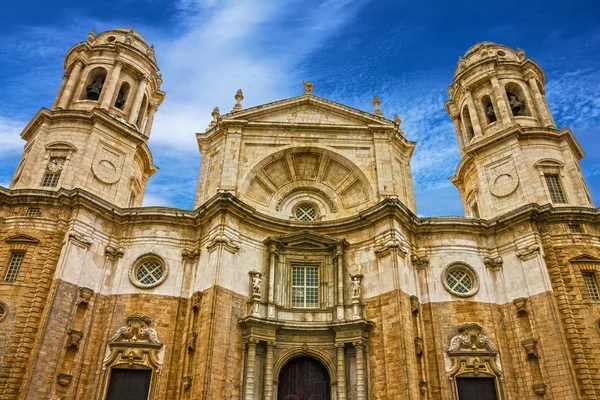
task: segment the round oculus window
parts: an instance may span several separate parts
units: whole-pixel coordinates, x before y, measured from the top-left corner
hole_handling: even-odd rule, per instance
[[[295,212],[295,216],[299,221],[306,222],[311,222],[315,219],[317,215],[317,211],[315,207],[311,204],[307,203],[302,203],[296,207]]]
[[[442,278],[442,281],[446,289],[453,294],[462,297],[470,297],[477,293],[479,286],[479,280],[476,274],[472,268],[462,263],[454,263],[445,268]]]
[[[157,257],[144,257],[134,264],[130,270],[130,281],[136,286],[144,288],[150,288],[161,284],[166,278],[168,272],[164,263]]]

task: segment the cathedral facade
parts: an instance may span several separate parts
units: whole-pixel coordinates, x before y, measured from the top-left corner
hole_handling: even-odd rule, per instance
[[[375,96],[373,112],[365,112],[315,96],[310,82],[305,82],[303,95],[245,109],[241,90],[230,113],[213,112],[210,126],[196,137],[202,158],[193,210],[141,206],[147,181],[156,171],[148,143],[155,114],[165,96],[153,48],[133,30],[117,29],[89,36],[69,50],[64,61],[65,74],[52,108],[40,110],[22,132],[24,151],[9,188],[0,188],[0,399],[108,399],[379,400],[416,399],[447,400],[600,399],[600,212],[592,204],[579,163],[584,153],[570,129],[556,127],[544,96],[544,71],[522,51],[487,42],[475,45],[459,60],[445,105],[455,127],[461,159],[451,180],[460,192],[466,217],[417,217],[410,162],[416,144],[405,137],[399,117],[384,119]]]

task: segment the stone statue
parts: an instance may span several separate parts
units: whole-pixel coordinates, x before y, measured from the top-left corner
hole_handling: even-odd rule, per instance
[[[302,82],[304,86],[304,95],[311,95],[312,93],[313,88],[313,84],[309,81],[302,81]]]
[[[352,298],[359,298],[361,294],[361,281],[360,276],[356,275],[352,275],[351,277],[352,289],[353,291]]]
[[[260,287],[262,280],[261,275],[258,273],[257,273],[252,276],[252,283],[253,295],[256,296],[260,296]]]

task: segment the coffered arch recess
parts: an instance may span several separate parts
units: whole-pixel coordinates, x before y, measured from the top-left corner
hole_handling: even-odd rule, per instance
[[[302,201],[310,201],[319,207],[320,215],[323,220],[331,219],[333,215],[338,217],[357,212],[375,204],[377,200],[373,186],[363,171],[366,166],[358,167],[357,163],[332,150],[318,147],[290,147],[279,150],[264,158],[253,167],[243,180],[238,196],[244,201],[254,206],[259,210],[286,219],[291,217],[293,205]]]

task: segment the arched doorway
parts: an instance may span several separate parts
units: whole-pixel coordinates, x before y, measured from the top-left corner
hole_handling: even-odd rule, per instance
[[[298,357],[289,361],[282,369],[279,375],[278,391],[277,400],[330,400],[330,380],[329,375],[325,366],[315,359],[308,357]]]

